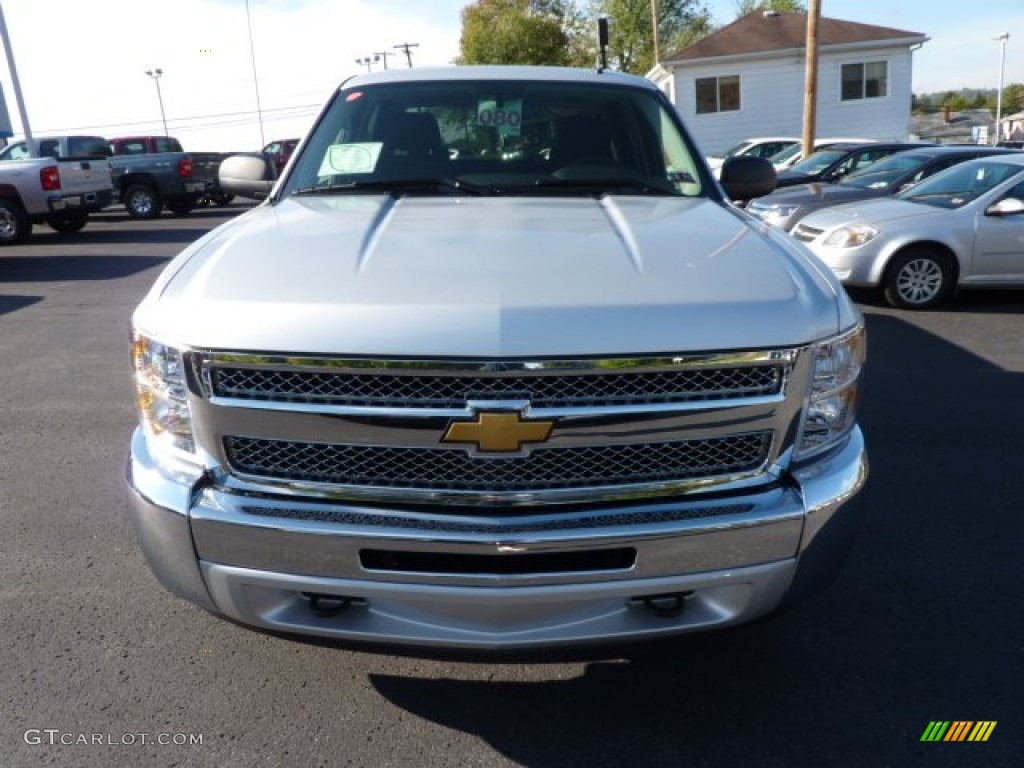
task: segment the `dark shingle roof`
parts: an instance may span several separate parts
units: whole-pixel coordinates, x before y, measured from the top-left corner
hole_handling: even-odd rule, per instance
[[[709,36],[666,58],[669,62],[797,49],[805,49],[807,18],[806,13],[784,12],[768,15],[759,10],[742,17]],[[822,17],[818,24],[819,47],[913,38],[917,38],[914,42],[924,42],[928,38],[920,33]]]

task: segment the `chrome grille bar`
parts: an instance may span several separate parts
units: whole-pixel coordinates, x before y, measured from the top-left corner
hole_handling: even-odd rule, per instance
[[[589,447],[536,449],[524,457],[475,459],[464,451],[314,443],[241,437],[225,438],[225,451],[232,471],[260,478],[320,483],[345,486],[489,492],[532,491],[551,489],[590,488],[724,476],[755,471],[766,463],[771,443],[771,432],[760,432],[716,438],[647,444],[598,445]]]
[[[601,407],[619,405],[697,402],[777,395],[783,392],[795,353],[789,350],[758,353],[663,359],[620,359],[585,361],[540,361],[512,363],[434,363],[411,361],[380,363],[371,360],[287,359],[260,356],[212,355],[202,361],[207,396],[261,402],[364,407],[462,408],[468,400],[529,400],[534,408],[555,407]]]

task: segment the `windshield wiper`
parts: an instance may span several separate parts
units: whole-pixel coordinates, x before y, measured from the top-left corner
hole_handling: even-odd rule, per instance
[[[408,191],[432,191],[447,190],[476,195],[484,195],[493,194],[494,189],[453,178],[413,178],[409,179],[381,179],[353,181],[340,184],[328,184],[307,186],[294,190],[293,195],[326,195],[365,192],[389,192],[397,196]]]
[[[590,179],[565,179],[561,178],[541,179],[529,185],[524,185],[523,189],[529,190],[546,191],[556,190],[567,191],[583,190],[591,193],[597,192],[602,195],[620,192],[634,192],[642,194],[667,195],[678,195],[677,190],[666,182],[664,185],[650,182],[650,180],[630,177],[603,177]]]

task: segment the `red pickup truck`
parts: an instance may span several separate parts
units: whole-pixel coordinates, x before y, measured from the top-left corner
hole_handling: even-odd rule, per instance
[[[110,144],[111,150],[114,155],[131,155],[172,152],[184,152],[180,143],[176,138],[164,136],[138,136],[136,137],[122,137],[111,139]]]

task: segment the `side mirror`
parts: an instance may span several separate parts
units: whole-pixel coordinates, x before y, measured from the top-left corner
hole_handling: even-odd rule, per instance
[[[735,156],[726,159],[721,168],[720,182],[729,197],[733,200],[748,200],[770,194],[776,187],[776,173],[773,165],[766,159],[750,156]]]
[[[276,178],[272,164],[262,153],[255,152],[230,155],[221,162],[218,171],[218,180],[221,190],[229,194],[257,199],[262,199],[268,196],[274,185]]]
[[[1024,201],[1017,198],[1007,197],[989,206],[985,211],[985,215],[996,216],[1002,216],[1019,214],[1024,213]]]

